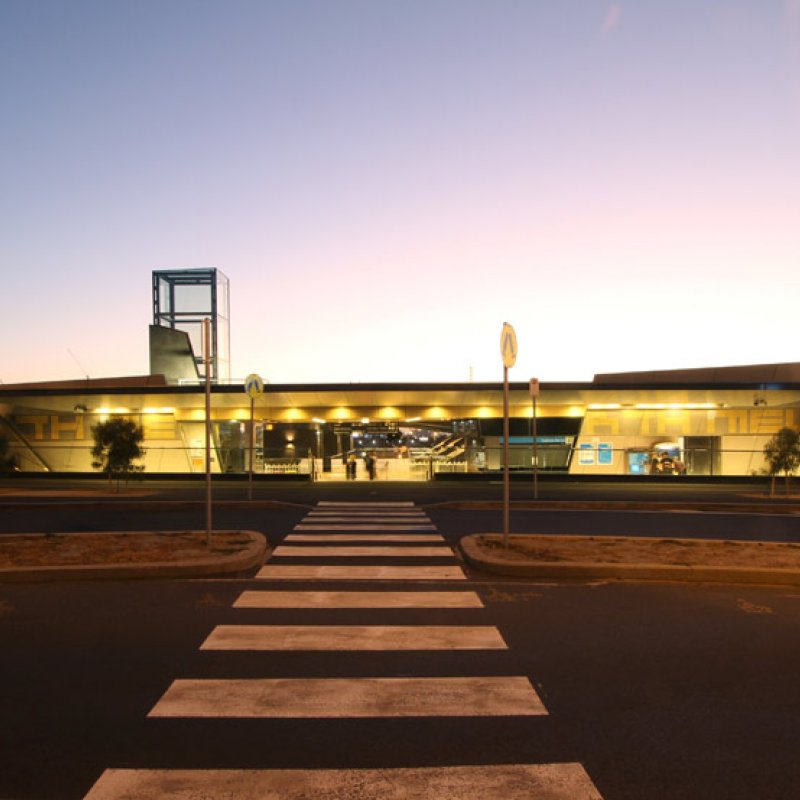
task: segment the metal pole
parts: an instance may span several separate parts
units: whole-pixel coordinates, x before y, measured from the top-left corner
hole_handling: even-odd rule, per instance
[[[254,463],[254,441],[255,437],[254,420],[254,397],[251,396],[250,401],[250,429],[249,452],[249,467],[248,490],[248,500],[252,501]]]
[[[535,394],[533,400],[533,469],[534,491],[534,499],[538,499],[538,453],[537,430],[537,419],[536,410],[537,402]]]
[[[210,380],[210,320],[206,318],[203,325],[205,386],[205,457],[206,479],[206,542],[208,546],[211,542],[212,520],[211,489],[211,403]]]
[[[508,548],[509,524],[510,490],[509,453],[509,399],[508,368],[504,365],[503,378],[503,426],[504,458],[504,480],[503,503],[503,540],[504,548]]]

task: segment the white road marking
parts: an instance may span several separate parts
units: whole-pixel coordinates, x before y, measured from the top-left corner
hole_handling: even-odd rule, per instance
[[[257,579],[325,580],[466,580],[466,576],[459,566],[384,566],[284,565],[266,564],[256,575]]]
[[[342,800],[421,800],[495,800],[603,800],[581,763],[557,763],[553,764],[516,764],[387,769],[255,770],[146,770],[106,769],[84,800],[188,800],[193,797],[208,800],[265,800],[272,798],[283,800]]]
[[[397,547],[389,546],[354,546],[338,545],[326,546],[282,545],[275,549],[273,556],[310,557],[353,557],[357,556],[392,557],[453,557],[453,552],[450,547],[444,545],[436,547],[432,546],[401,546]]]
[[[433,716],[483,717],[488,716],[527,716],[546,715],[547,711],[528,679],[523,676],[505,677],[392,678],[232,679],[179,679],[174,682],[150,712],[148,717],[303,718],[426,717]]]
[[[372,522],[379,525],[434,525],[427,517],[411,517],[405,516],[401,517],[372,514],[336,514],[336,516],[326,517],[318,517],[308,513],[300,522],[318,525],[326,525],[330,522],[342,523],[343,522],[351,522],[357,525],[362,525]]]
[[[425,517],[429,516],[421,509],[377,509],[367,510],[351,508],[345,509],[332,509],[312,510],[308,512],[308,516],[336,516],[340,515],[353,516],[368,516],[378,514],[382,516],[403,517]]]
[[[362,502],[346,501],[319,501],[315,507],[352,508],[387,508],[391,507],[398,508],[411,508],[415,507],[414,501],[366,501]]]
[[[256,591],[251,590],[243,592],[234,604],[233,608],[313,608],[317,609],[334,608],[484,608],[483,604],[479,596],[473,592],[442,591],[436,592],[387,591],[383,592],[366,591],[362,592],[332,591]]]
[[[440,534],[419,534],[415,533],[403,534],[382,534],[378,536],[361,533],[337,533],[333,534],[289,534],[283,542],[359,542],[364,541],[379,542],[445,542],[444,537]]]
[[[201,646],[200,650],[309,651],[375,651],[508,649],[497,628],[490,626],[425,626],[305,625],[220,625],[215,628]]]
[[[436,530],[435,525],[431,524],[396,523],[397,524],[366,523],[362,522],[346,524],[334,523],[300,523],[294,526],[293,530],[297,531],[328,530],[375,531],[427,531]]]

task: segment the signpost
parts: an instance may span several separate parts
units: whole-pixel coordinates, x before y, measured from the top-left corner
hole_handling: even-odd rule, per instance
[[[534,499],[538,499],[538,450],[537,427],[537,400],[540,390],[538,378],[530,378],[529,389],[532,400],[532,431],[533,453],[532,461],[533,473]]]
[[[211,478],[211,403],[210,380],[210,343],[210,318],[204,318],[203,323],[203,351],[205,386],[205,460],[206,482],[206,541],[209,547],[211,543],[212,519]]]
[[[248,500],[252,502],[253,467],[254,465],[254,440],[255,436],[254,421],[254,406],[255,398],[261,395],[264,389],[264,384],[262,379],[258,374],[252,373],[245,378],[244,385],[245,392],[250,398],[250,427],[249,452]]]
[[[517,341],[514,329],[509,323],[504,322],[501,334],[501,354],[504,366],[503,373],[503,431],[504,453],[504,481],[503,504],[503,538],[504,548],[508,547],[509,525],[510,490],[509,453],[509,400],[508,369],[515,365],[517,354]]]

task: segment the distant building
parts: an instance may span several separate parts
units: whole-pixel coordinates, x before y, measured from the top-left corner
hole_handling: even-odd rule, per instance
[[[596,375],[592,383],[541,383],[537,404],[535,449],[532,422],[533,411],[527,383],[510,384],[510,467],[517,472],[531,472],[534,453],[543,472],[600,476],[627,475],[749,476],[764,471],[763,445],[780,427],[800,427],[800,363]],[[216,472],[239,473],[250,469],[250,401],[242,384],[230,382],[229,281],[217,268],[186,270],[162,270],[153,272],[153,323],[150,327],[150,376],[0,385],[0,425],[23,472],[91,472],[92,425],[113,415],[135,419],[144,429],[147,473],[197,473],[205,471],[205,421],[201,329],[204,319],[211,319],[212,467]],[[421,480],[458,473],[493,475],[503,466],[502,383],[412,383],[268,385],[254,404],[255,434],[254,471],[265,475],[344,479],[346,457],[376,451],[379,480]]]
[[[800,427],[800,363],[595,376],[589,383],[542,383],[537,403],[537,449],[542,471],[590,475],[650,475],[662,457],[671,474],[737,476],[755,475],[764,468],[762,448],[781,426]],[[459,472],[492,474],[502,467],[502,387],[500,383],[383,384],[268,385],[255,402],[256,437],[255,470],[265,474],[310,474],[327,479],[344,478],[344,458],[351,452],[379,451],[379,478],[405,480]],[[0,425],[24,471],[90,472],[91,425],[113,414],[133,418],[144,427],[147,473],[190,473],[204,470],[204,393],[199,382],[173,386],[161,375],[0,386]],[[248,470],[249,399],[241,384],[215,384],[211,393],[215,471],[236,473]],[[513,470],[530,470],[533,450],[532,409],[527,383],[510,384],[510,457]]]

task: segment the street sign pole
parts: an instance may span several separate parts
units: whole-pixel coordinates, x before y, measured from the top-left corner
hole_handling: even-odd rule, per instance
[[[255,431],[254,424],[254,410],[255,396],[250,396],[250,422],[249,455],[248,497],[248,501],[252,501],[253,495],[254,449]]]
[[[211,404],[210,381],[210,320],[205,317],[203,327],[205,386],[205,460],[206,482],[206,542],[209,547],[211,543],[212,521],[211,469]]]
[[[539,393],[539,382],[537,378],[532,378],[529,385],[532,402],[532,430],[533,452],[533,477],[534,499],[538,499],[538,450],[537,427],[537,400]]]
[[[508,374],[508,367],[504,365],[503,374],[503,415],[504,471],[503,510],[503,544],[506,549],[508,545],[510,500],[509,443],[509,397]]]
[[[514,328],[508,323],[504,323],[501,335],[501,354],[504,366],[503,377],[503,435],[504,469],[503,512],[503,542],[504,548],[508,548],[510,504],[510,479],[509,456],[509,398],[508,369],[514,366],[517,354],[517,342]]]
[[[538,499],[538,451],[537,428],[537,410],[536,412],[537,399],[534,395],[533,402],[533,449],[534,467],[533,471],[534,481],[534,499]]]
[[[245,378],[244,385],[245,392],[250,398],[250,421],[249,454],[248,487],[248,501],[252,501],[254,464],[254,444],[255,440],[254,407],[255,399],[263,393],[264,387],[263,379],[257,374],[251,373]]]

